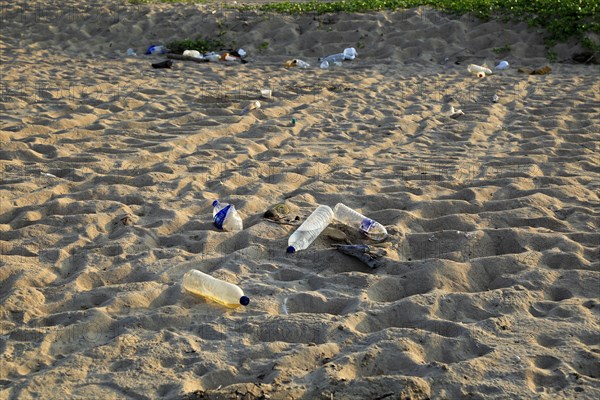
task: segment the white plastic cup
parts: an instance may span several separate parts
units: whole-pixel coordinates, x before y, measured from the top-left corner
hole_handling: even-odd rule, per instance
[[[261,89],[261,97],[265,98],[266,99],[270,99],[272,96],[272,91],[269,89]]]

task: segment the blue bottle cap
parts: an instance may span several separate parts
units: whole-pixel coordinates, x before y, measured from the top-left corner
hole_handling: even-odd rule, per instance
[[[247,296],[242,296],[240,299],[240,304],[244,306],[247,306],[249,304],[250,300]]]
[[[215,200],[212,202],[212,206],[215,207],[218,205],[218,200]]]
[[[288,246],[287,248],[287,252],[289,253],[293,253],[297,250],[292,246]]]

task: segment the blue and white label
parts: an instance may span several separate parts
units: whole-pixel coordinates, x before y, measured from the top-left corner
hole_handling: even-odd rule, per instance
[[[218,229],[223,229],[223,224],[231,207],[231,205],[227,205],[226,207],[222,209],[216,214],[215,215],[213,219],[215,224]]]
[[[362,220],[360,226],[360,230],[364,232],[364,233],[368,233],[375,223],[375,221],[371,219],[367,218],[366,218]]]

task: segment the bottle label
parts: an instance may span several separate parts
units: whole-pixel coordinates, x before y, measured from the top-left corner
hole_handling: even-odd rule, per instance
[[[364,232],[364,233],[368,233],[375,223],[375,221],[371,219],[367,218],[366,218],[362,220],[360,226],[360,230]]]
[[[231,207],[231,205],[227,205],[227,206],[219,211],[214,217],[214,223],[218,229],[223,229],[223,224]]]

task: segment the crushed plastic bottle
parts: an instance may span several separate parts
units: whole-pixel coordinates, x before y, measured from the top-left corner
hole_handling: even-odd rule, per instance
[[[145,54],[147,55],[152,54],[163,54],[167,53],[167,48],[161,45],[152,45],[150,46],[149,46]]]
[[[302,68],[300,69],[305,69],[310,67],[310,64],[302,60],[298,59],[291,59],[293,60],[289,60],[284,63],[284,66],[288,68],[295,67]]]
[[[242,110],[241,115],[244,115],[248,113],[253,110],[261,108],[261,104],[260,101],[256,100],[257,101],[254,101],[249,104]]]
[[[326,61],[330,65],[336,62],[341,62],[345,60],[351,60],[355,59],[358,54],[357,53],[355,48],[347,48],[341,53],[334,54],[320,59],[321,65]],[[328,68],[322,66],[321,68]]]
[[[288,253],[293,253],[297,251],[306,249],[333,220],[333,212],[330,207],[324,205],[320,205],[289,238],[287,250]]]
[[[368,237],[373,240],[380,241],[386,238],[388,234],[386,228],[379,223],[367,217],[348,207],[342,203],[337,203],[333,210],[334,219],[344,224],[357,229]]]
[[[183,276],[182,283],[183,288],[187,291],[214,301],[231,308],[237,307],[240,305],[247,306],[251,300],[243,293],[241,288],[236,285],[216,278],[197,270],[190,270]]]
[[[136,52],[131,48],[128,48],[126,53],[128,57],[129,56],[137,56]]]
[[[232,204],[225,203],[221,203],[216,200],[212,204],[213,208],[213,219],[215,226],[219,229],[227,231],[238,231],[243,229],[243,222],[239,214],[235,208]]]

